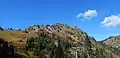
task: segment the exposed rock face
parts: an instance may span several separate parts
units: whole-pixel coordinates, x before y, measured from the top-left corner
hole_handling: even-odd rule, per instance
[[[84,40],[86,36],[85,32],[84,32],[78,28],[74,26],[73,27],[67,26],[69,25],[63,24],[58,23],[54,25],[47,25],[39,26],[38,28],[38,25],[30,26],[28,29],[29,34],[30,33],[34,33],[43,34],[43,33],[49,35],[50,36],[54,36],[64,38],[68,38],[68,37],[72,40],[76,42],[82,39],[83,40]]]

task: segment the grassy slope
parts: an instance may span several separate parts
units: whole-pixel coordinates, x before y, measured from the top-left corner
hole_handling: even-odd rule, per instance
[[[0,38],[1,38],[6,41],[9,42],[13,43],[13,45],[19,47],[24,46],[25,40],[24,41],[24,36],[27,34],[20,31],[0,31]]]

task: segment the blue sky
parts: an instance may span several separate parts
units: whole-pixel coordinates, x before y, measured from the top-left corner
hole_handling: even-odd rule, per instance
[[[119,28],[120,22],[120,6],[119,0],[0,0],[0,23],[2,27],[7,28],[11,28],[9,27],[16,28],[24,28],[34,24],[54,24],[58,22],[61,23],[67,24],[72,26],[76,26],[80,28],[84,31],[88,33],[90,36],[94,36],[96,39],[97,40],[102,40],[108,37],[109,36],[113,35],[120,34]],[[90,18],[91,19],[86,19],[86,18],[82,16],[76,17],[79,13],[80,14],[84,15],[83,14],[89,10],[95,10],[97,14],[97,15]],[[105,21],[109,21],[109,25],[107,22]],[[103,24],[100,23],[103,22]],[[92,16],[91,14],[90,16]],[[101,26],[102,24],[102,28]]]

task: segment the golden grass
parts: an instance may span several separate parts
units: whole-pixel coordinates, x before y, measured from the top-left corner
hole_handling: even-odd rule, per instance
[[[0,38],[1,38],[6,41],[14,43],[12,44],[18,47],[24,46],[25,44],[25,39],[24,41],[22,37],[26,34],[26,33],[19,31],[0,31]]]
[[[26,33],[24,33],[19,31],[0,31],[0,38],[5,39],[3,40],[10,41],[17,40],[22,36]]]

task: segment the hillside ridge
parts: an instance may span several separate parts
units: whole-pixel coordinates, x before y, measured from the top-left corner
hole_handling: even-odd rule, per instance
[[[17,54],[22,55],[26,58],[82,58],[80,57],[85,58],[120,58],[120,53],[118,49],[117,50],[113,47],[110,46],[105,43],[105,41],[101,42],[97,42],[94,38],[88,35],[87,33],[80,29],[75,26],[70,26],[66,24],[56,23],[57,24],[49,25],[36,25],[30,26],[24,30],[11,30],[13,29],[7,30],[0,30],[0,38],[3,40],[8,42],[8,43],[13,45],[15,50]]]

